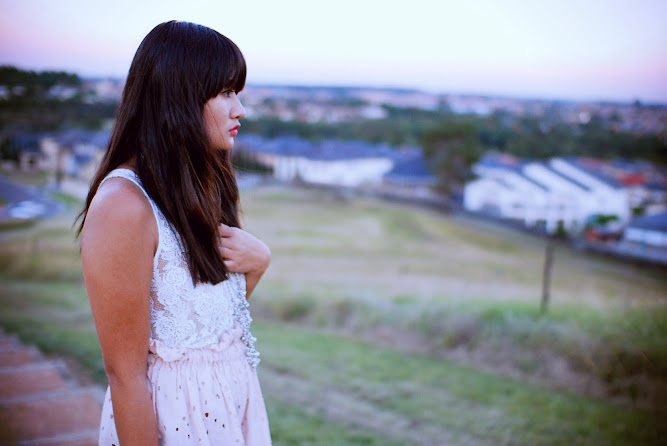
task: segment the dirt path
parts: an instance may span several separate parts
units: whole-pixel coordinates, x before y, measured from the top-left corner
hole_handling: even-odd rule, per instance
[[[103,390],[97,386],[80,386],[64,362],[57,360],[48,360],[35,347],[23,345],[14,337],[0,331],[0,445],[90,446],[97,445]]]

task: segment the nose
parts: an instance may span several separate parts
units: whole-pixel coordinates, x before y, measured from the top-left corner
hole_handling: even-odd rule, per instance
[[[246,114],[245,108],[243,106],[237,96],[235,96],[236,100],[234,105],[231,110],[233,119],[242,119]]]

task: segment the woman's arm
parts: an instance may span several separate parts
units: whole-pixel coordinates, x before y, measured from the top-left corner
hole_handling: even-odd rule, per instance
[[[81,247],[84,278],[103,356],[105,369],[109,380],[116,427],[121,445],[158,445],[157,427],[153,406],[147,384],[147,362],[150,332],[150,294],[153,260],[158,238],[157,227],[151,206],[137,186],[126,180],[110,179],[102,186],[93,200],[87,214],[81,237]]]
[[[271,258],[271,252],[267,245],[260,240],[249,233],[239,228],[231,227],[221,224],[219,228],[220,242],[219,246],[226,266],[230,272],[244,273],[246,276],[246,296],[249,297],[269,265]]]

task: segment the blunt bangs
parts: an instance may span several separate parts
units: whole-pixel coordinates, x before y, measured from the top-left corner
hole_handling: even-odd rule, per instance
[[[207,29],[209,36],[207,36],[206,55],[207,57],[208,71],[202,80],[205,92],[207,96],[206,100],[216,96],[222,91],[227,89],[231,89],[238,93],[244,89],[246,80],[246,64],[245,59],[239,48],[230,40],[216,31],[211,29]]]
[[[147,65],[157,89],[172,94],[182,93],[187,102],[194,99],[200,107],[211,98],[216,96],[225,89],[232,89],[236,92],[243,91],[246,79],[246,61],[240,49],[229,39],[213,29],[193,23],[180,21],[170,21],[157,26],[146,38],[138,50],[137,55],[147,53],[139,57],[150,59]]]

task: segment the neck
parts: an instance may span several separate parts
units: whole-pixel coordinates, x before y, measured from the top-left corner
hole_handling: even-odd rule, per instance
[[[136,174],[136,166],[137,168],[136,161],[136,157],[133,156],[133,157],[129,159],[117,167],[131,170],[135,172]]]

